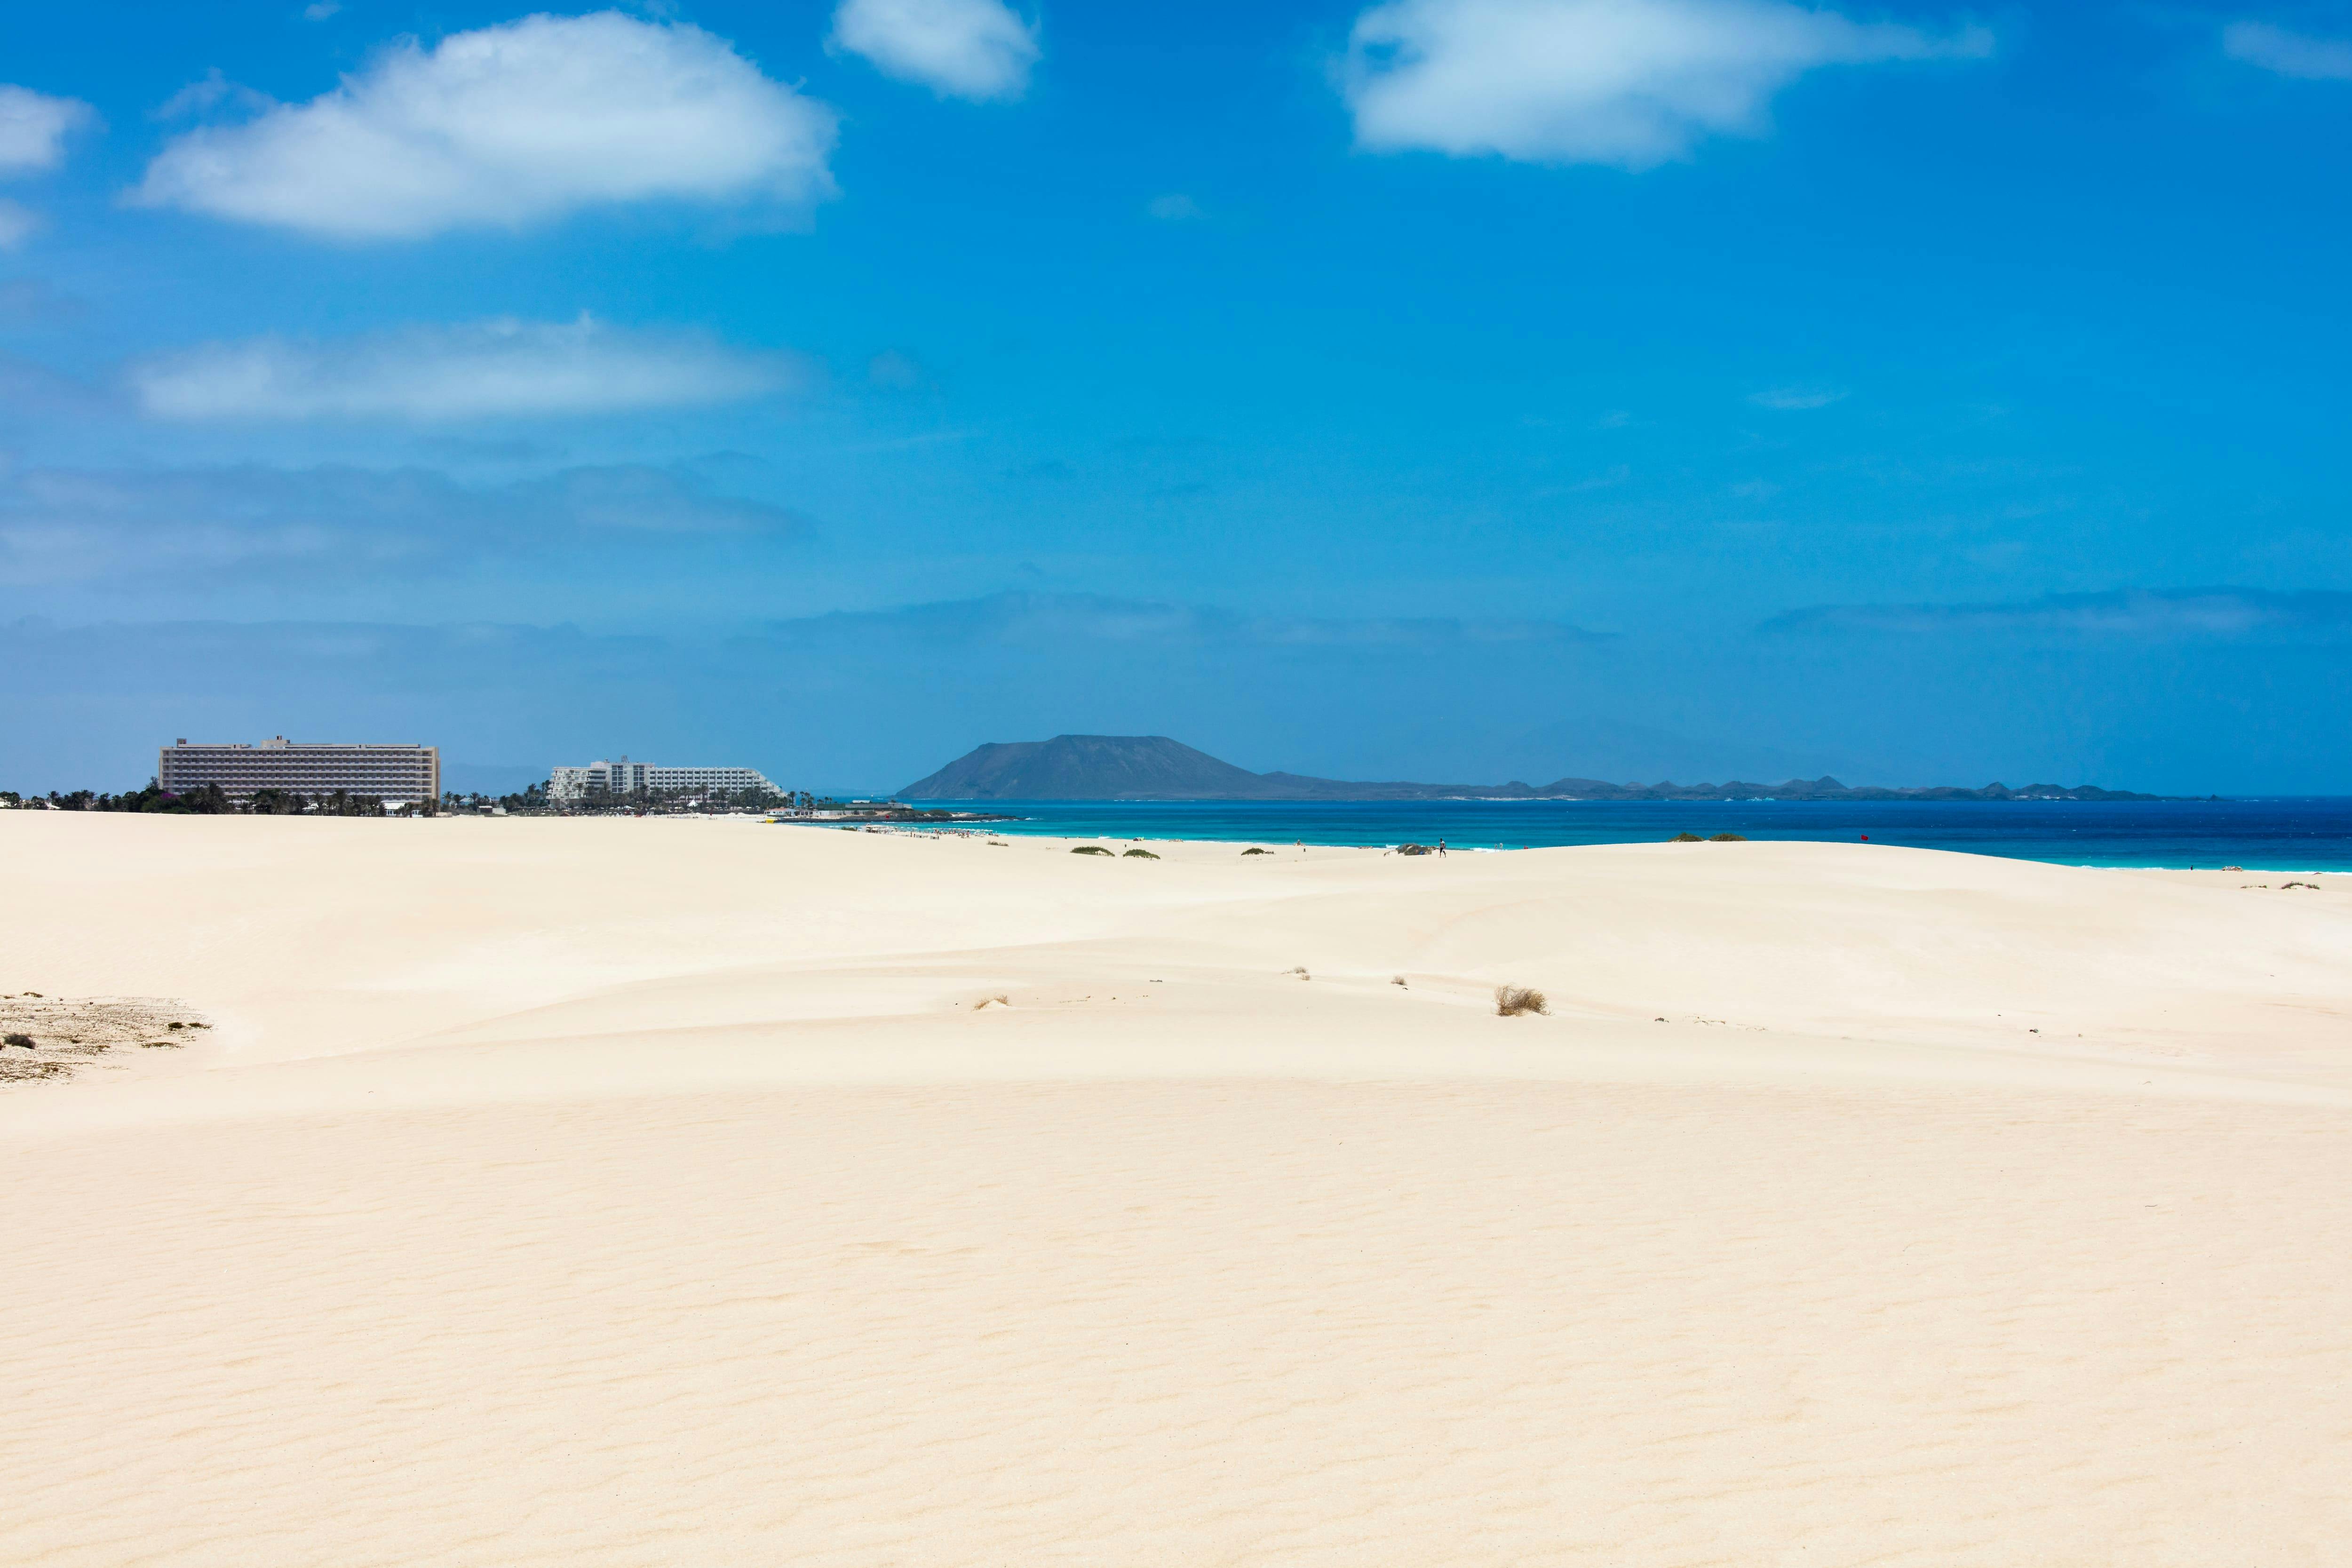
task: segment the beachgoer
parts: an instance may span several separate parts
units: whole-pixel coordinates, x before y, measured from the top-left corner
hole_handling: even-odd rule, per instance
[[[1437,847],[1437,851],[1441,858],[1444,857],[1447,853],[1445,842],[1442,837]]]

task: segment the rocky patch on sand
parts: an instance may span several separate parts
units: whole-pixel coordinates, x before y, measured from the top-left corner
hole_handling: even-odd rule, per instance
[[[116,1051],[178,1047],[202,1037],[212,1026],[199,1014],[173,999],[147,997],[67,997],[30,990],[0,995],[0,1084],[64,1077]]]

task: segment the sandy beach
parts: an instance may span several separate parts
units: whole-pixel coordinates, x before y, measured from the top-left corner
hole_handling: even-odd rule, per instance
[[[1154,843],[1159,859],[1075,856],[1059,841],[857,834],[687,820],[173,818],[0,812],[0,1011],[136,1005],[109,1048],[0,1050],[57,1072],[0,1083],[0,1178],[8,1194],[0,1562],[74,1564],[1697,1564],[2334,1563],[2352,1530],[2352,877],[2087,870],[1866,845],[1656,844],[1412,858],[1338,849]],[[1495,1016],[1499,984],[1541,987],[1549,1016]]]

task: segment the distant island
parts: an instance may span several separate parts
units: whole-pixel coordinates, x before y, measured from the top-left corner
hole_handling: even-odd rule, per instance
[[[1831,777],[1771,784],[1735,780],[1719,784],[1621,784],[1568,776],[1539,786],[1517,781],[1496,784],[1339,781],[1284,773],[1254,773],[1165,737],[1061,735],[1048,741],[985,744],[897,793],[902,800],[1007,801],[1123,800],[1355,802],[1468,799],[1533,799],[1612,801],[1976,801],[2055,800],[2145,802],[2167,797],[2083,785],[2031,784],[2015,790],[1997,782],[1979,788],[1947,786],[1911,788],[1850,787]]]

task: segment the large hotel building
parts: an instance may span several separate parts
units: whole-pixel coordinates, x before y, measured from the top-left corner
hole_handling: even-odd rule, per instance
[[[780,797],[785,794],[757,770],[741,767],[668,766],[635,762],[624,756],[617,761],[600,760],[583,766],[558,766],[551,769],[549,790],[551,800],[571,805],[594,797],[625,797],[641,791],[656,795],[677,792],[739,792],[751,789]]]
[[[230,798],[243,801],[263,789],[317,796],[339,792],[392,802],[437,801],[441,792],[437,748],[415,744],[297,743],[279,736],[259,743],[191,743],[184,738],[161,749],[156,778],[161,789],[176,792],[215,784]]]

